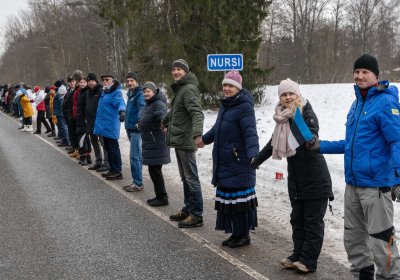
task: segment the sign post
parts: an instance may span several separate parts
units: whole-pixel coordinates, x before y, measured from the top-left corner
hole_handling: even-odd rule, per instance
[[[207,70],[210,71],[227,71],[236,70],[238,71],[243,70],[243,55],[241,54],[209,54],[207,57]]]

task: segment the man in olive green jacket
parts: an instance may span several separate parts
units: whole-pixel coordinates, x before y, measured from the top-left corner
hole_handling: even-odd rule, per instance
[[[171,103],[171,108],[162,121],[162,125],[167,135],[167,144],[175,149],[180,176],[183,183],[184,195],[184,207],[176,214],[170,216],[170,220],[179,222],[177,226],[185,228],[203,226],[203,203],[201,187],[198,174],[196,160],[196,153],[197,148],[202,146],[201,137],[203,130],[204,115],[202,111],[200,95],[197,78],[189,69],[188,63],[182,59],[177,59],[172,64],[172,75],[175,82],[171,86],[174,93]]]

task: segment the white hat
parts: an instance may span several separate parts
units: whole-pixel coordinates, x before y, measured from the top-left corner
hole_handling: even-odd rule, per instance
[[[279,85],[278,88],[278,94],[279,98],[283,93],[291,92],[294,93],[299,96],[301,96],[300,90],[299,88],[299,84],[293,81],[289,78],[285,79],[287,80],[282,80]]]

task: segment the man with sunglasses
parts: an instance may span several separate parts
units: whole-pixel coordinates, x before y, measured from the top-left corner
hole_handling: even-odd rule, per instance
[[[118,141],[120,134],[120,122],[125,122],[125,116],[126,106],[122,96],[121,85],[119,81],[115,80],[112,74],[103,74],[101,78],[103,86],[103,90],[99,99],[94,129],[93,134],[102,136],[104,141],[104,147],[107,151],[109,164],[109,172],[101,175],[108,180],[116,180],[123,179],[122,172],[122,166],[121,155]]]

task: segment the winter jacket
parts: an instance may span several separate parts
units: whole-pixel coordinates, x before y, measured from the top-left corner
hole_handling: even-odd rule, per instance
[[[74,89],[74,88],[69,87],[65,96],[64,97],[63,106],[62,104],[62,109],[66,122],[69,123],[72,116],[73,95]]]
[[[23,117],[26,118],[32,117],[34,113],[31,103],[27,95],[23,94],[20,99],[20,103],[23,111]]]
[[[82,89],[78,86],[76,86],[73,93],[72,102],[72,119],[76,120],[78,116],[78,101],[81,90]]]
[[[86,94],[86,116],[87,132],[92,133],[94,129],[94,125],[95,123],[98,105],[99,99],[102,92],[102,85],[98,84],[92,89],[89,88],[87,93]]]
[[[57,92],[54,96],[53,101],[53,114],[58,117],[62,117],[63,115],[62,109],[63,97],[58,93]]]
[[[81,88],[78,98],[77,105],[77,109],[76,128],[76,133],[79,134],[83,134],[87,132],[86,119],[86,96],[90,88],[86,87],[82,89]]]
[[[142,87],[138,86],[132,90],[129,90],[127,93],[126,117],[125,122],[125,129],[129,132],[139,132],[138,127],[138,122],[142,114],[143,109],[145,105],[145,102]]]
[[[170,150],[165,141],[166,137],[161,128],[161,121],[167,112],[167,100],[164,94],[158,89],[155,95],[150,100],[146,100],[146,105],[144,108],[143,113],[139,122],[139,126],[142,140],[142,163],[145,165],[161,165],[171,163]]]
[[[121,86],[118,81],[114,80],[113,84],[110,88],[103,90],[103,91],[99,99],[94,129],[94,134],[114,139],[119,139],[120,133],[120,127],[119,112],[126,110],[126,106],[122,95]]]
[[[46,93],[46,95],[44,99],[45,104],[46,118],[52,118],[52,113],[50,109],[50,92]]]
[[[358,86],[354,86],[355,90],[356,99],[353,103],[347,116],[346,129],[346,136],[345,140],[337,141],[321,141],[320,146],[320,152],[330,154],[339,154],[344,153],[345,167],[345,180],[347,184],[359,187],[389,187],[400,184],[400,178],[395,174],[400,175],[400,109],[398,93],[398,89],[394,86],[390,86],[388,81],[384,81],[369,89],[364,102]]]
[[[167,135],[167,144],[173,147],[191,151],[196,151],[197,147],[194,142],[194,137],[202,135],[203,129],[204,115],[202,111],[200,95],[198,87],[198,81],[196,77],[193,73],[189,72],[180,80],[171,85],[174,95],[171,102],[171,109],[163,119],[162,124],[163,126],[168,128]]]
[[[46,93],[42,90],[40,90],[37,95],[35,100],[36,106],[36,110],[39,111],[43,111],[47,110],[45,108],[45,104],[44,99],[46,95]]]
[[[243,88],[239,93],[232,97],[221,100],[221,104],[215,124],[203,137],[203,142],[206,144],[214,143],[212,154],[213,162],[213,172],[212,185],[229,189],[236,190],[254,187],[256,183],[256,172],[250,165],[251,159],[256,156],[259,151],[259,146],[254,108],[254,103],[251,92]]]
[[[306,150],[305,143],[296,149],[296,155],[287,158],[288,166],[288,189],[289,195],[291,200],[306,199],[313,199],[328,198],[333,201],[332,184],[330,174],[325,159],[321,154]],[[316,136],[318,136],[319,127],[317,117],[314,112],[310,103],[308,101],[303,108],[302,116],[310,131]],[[271,157],[273,148],[270,140],[254,160],[254,165],[258,166],[270,157]]]

